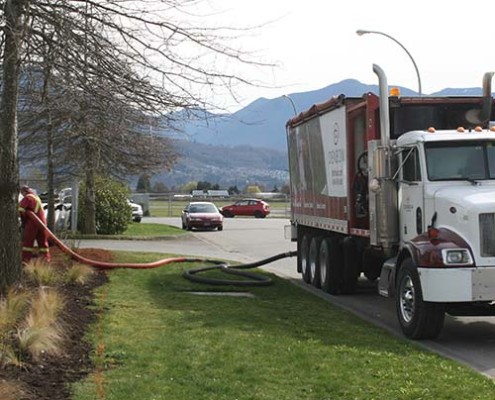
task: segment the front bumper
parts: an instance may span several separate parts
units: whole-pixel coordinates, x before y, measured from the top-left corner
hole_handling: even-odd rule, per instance
[[[457,268],[418,268],[424,302],[466,302],[489,301],[495,301],[495,267],[479,267]]]
[[[200,228],[205,229],[212,229],[220,227],[222,227],[222,222],[210,221],[189,221],[187,225],[191,228],[195,228],[200,229]]]

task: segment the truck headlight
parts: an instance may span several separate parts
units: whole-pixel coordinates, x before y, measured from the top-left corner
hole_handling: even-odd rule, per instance
[[[469,249],[442,249],[442,257],[444,265],[473,265],[473,260],[470,253]]]

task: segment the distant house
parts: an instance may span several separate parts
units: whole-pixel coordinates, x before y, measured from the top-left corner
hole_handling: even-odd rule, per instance
[[[192,193],[191,193],[193,197],[199,197],[203,198],[207,197],[207,193],[202,190],[192,190]]]
[[[227,190],[208,190],[207,193],[208,197],[224,198],[228,198],[229,196],[229,194]]]

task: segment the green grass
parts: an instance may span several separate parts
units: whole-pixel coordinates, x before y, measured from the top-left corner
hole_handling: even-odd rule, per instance
[[[176,235],[185,234],[185,231],[177,227],[163,224],[145,223],[139,223],[131,222],[125,232],[119,235],[88,235],[82,234],[70,235],[70,238],[77,239],[110,239],[114,240],[123,239],[144,239],[148,238],[152,239],[157,238],[163,238]]]
[[[132,223],[128,225],[128,229],[122,235],[126,237],[133,236],[139,237],[154,236],[167,236],[180,234],[184,234],[184,231],[182,229],[172,226],[163,224],[141,223]]]
[[[116,270],[109,273],[110,283],[98,293],[98,309],[105,310],[91,337],[95,345],[105,349],[104,354],[94,358],[104,374],[93,374],[74,386],[74,400],[91,400],[103,398],[107,400],[183,400],[187,399],[202,400],[265,400],[336,399],[340,400],[405,399],[437,400],[450,399],[495,399],[495,383],[466,367],[421,349],[412,342],[394,337],[284,280],[275,278],[275,286],[243,289],[255,297],[200,296],[190,293],[194,291],[240,291],[233,288],[214,287],[192,283],[182,278],[181,272],[193,266],[189,264],[174,264],[151,270]],[[117,253],[118,261],[147,262],[163,258],[160,254]]]

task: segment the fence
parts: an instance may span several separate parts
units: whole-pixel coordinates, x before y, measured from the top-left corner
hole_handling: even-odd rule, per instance
[[[142,205],[144,216],[165,217],[173,217],[180,216],[181,212],[188,203],[192,201],[211,201],[219,207],[233,203],[244,198],[260,198],[261,196],[252,195],[236,196],[231,196],[227,198],[224,196],[207,196],[195,197],[191,195],[187,195],[171,193],[135,193],[130,197],[136,202]],[[289,218],[290,214],[290,203],[287,195],[280,195],[269,199],[264,198],[270,205],[271,212],[269,217]]]

